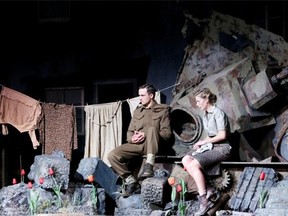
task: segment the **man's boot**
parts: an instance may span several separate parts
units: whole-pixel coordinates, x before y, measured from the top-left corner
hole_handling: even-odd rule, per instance
[[[139,178],[143,180],[143,179],[154,176],[153,165],[149,164],[151,163],[146,163],[144,167],[143,171],[140,177]]]
[[[206,198],[206,194],[199,196],[198,197],[200,203],[200,207],[198,211],[193,215],[195,216],[204,216],[208,210],[214,206],[214,203],[213,203]]]
[[[134,176],[131,175],[129,176],[124,180],[124,184],[122,186],[122,191],[121,195],[124,197],[127,197],[131,195],[136,194],[141,192],[141,187],[139,183],[138,183],[134,177]]]
[[[125,184],[124,186],[124,190],[123,190],[121,195],[124,197],[126,197],[130,196],[134,194],[140,194],[141,192],[141,187],[139,183],[137,182],[132,182],[134,183]]]

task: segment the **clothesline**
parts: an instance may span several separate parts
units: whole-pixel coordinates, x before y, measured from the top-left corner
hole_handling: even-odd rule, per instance
[[[171,88],[179,85],[181,83],[176,83],[176,84],[166,87],[160,90],[157,91],[161,92]],[[77,105],[73,107],[77,108],[81,108],[86,106],[88,105]],[[123,100],[120,102],[125,102],[128,100]]]
[[[176,84],[166,87],[160,90],[157,91],[161,92],[171,88],[179,85],[181,83],[176,83]],[[84,105],[79,105],[73,106],[76,108],[82,108],[88,105],[88,104]],[[2,87],[6,87],[4,85],[0,84],[0,90]],[[125,102],[128,100],[121,100],[123,101],[119,101],[121,102]],[[38,101],[41,103],[42,103],[44,102]]]
[[[160,91],[161,92],[176,86],[180,85],[182,83],[176,83],[176,84],[169,86],[158,91]]]

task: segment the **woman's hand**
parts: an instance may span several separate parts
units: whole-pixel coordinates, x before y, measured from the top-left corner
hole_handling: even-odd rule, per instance
[[[221,141],[226,139],[226,131],[218,131],[217,135],[213,137],[207,137],[203,140],[201,140],[197,142],[193,145],[193,149],[196,150],[207,143],[213,143]]]
[[[199,149],[202,145],[206,144],[206,141],[205,140],[201,140],[197,142],[193,145],[193,149],[195,150]]]

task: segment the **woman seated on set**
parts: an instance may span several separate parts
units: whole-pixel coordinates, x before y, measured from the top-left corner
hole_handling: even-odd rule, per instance
[[[194,215],[196,216],[205,215],[208,210],[214,206],[214,203],[209,198],[213,192],[212,193],[212,188],[207,186],[205,176],[208,175],[219,175],[220,171],[219,162],[229,159],[231,152],[231,147],[227,139],[227,137],[230,131],[228,119],[224,111],[217,107],[215,104],[217,100],[217,96],[211,92],[209,88],[204,88],[195,93],[195,98],[197,107],[204,111],[203,116],[203,123],[204,129],[207,133],[207,137],[197,142],[193,146],[193,151],[188,153],[183,157],[182,162],[183,165],[189,174],[195,181],[199,194],[198,198],[200,202],[200,208]]]

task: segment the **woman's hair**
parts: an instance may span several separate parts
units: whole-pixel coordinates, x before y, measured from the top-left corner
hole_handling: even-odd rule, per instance
[[[152,84],[143,84],[145,85],[142,85],[138,88],[141,89],[145,89],[146,88],[147,89],[147,93],[149,94],[153,94],[155,97],[156,89]]]
[[[194,94],[195,97],[198,96],[202,98],[208,98],[209,103],[214,104],[215,104],[217,100],[217,96],[211,92],[209,88],[203,88],[201,89]]]

